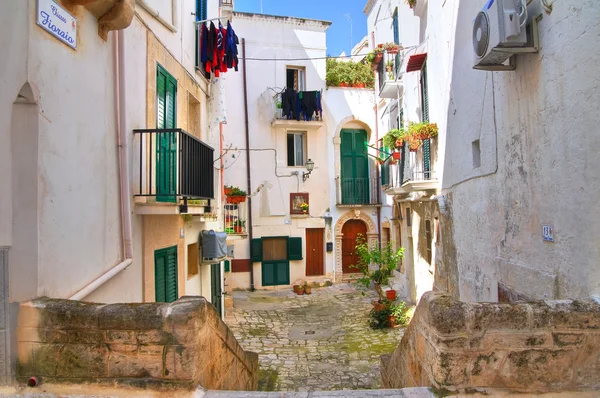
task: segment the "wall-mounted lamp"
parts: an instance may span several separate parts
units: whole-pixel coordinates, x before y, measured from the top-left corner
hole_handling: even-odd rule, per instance
[[[309,177],[314,168],[314,162],[310,159],[309,159],[305,162],[305,166],[308,172],[307,173],[303,172],[302,177],[304,183]]]

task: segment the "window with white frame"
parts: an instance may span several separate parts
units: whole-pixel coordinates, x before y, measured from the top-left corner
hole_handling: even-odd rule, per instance
[[[304,166],[306,158],[306,132],[287,132],[287,153],[288,159],[287,163],[289,167],[300,166]]]
[[[304,67],[299,67],[287,66],[286,71],[286,87],[294,90],[298,92],[301,91],[305,91],[305,75],[306,75]]]

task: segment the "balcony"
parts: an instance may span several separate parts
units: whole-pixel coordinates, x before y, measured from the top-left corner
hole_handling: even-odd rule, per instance
[[[247,202],[242,202],[240,203],[225,203],[225,231],[228,236],[228,240],[244,239],[248,237],[246,223],[248,216],[248,209]]]
[[[287,91],[287,90],[276,95],[274,99],[277,105],[272,127],[299,128],[303,130],[318,129],[323,127],[322,111],[316,109],[310,109],[306,106],[307,102],[302,101],[300,97],[306,98],[308,96],[318,96],[320,99],[313,104],[320,104],[322,108],[322,93],[319,91],[306,91],[298,92],[293,90]],[[291,106],[293,101],[299,105],[296,107]]]
[[[384,178],[387,184],[383,185],[384,192],[388,195],[407,195],[414,192],[437,190],[439,187],[439,182],[434,170],[424,171],[424,163],[422,157],[422,153],[406,152],[407,156],[404,162],[400,161],[396,164],[390,164],[386,167],[382,167],[382,173],[390,173]]]
[[[376,178],[346,178],[336,177],[336,205],[339,207],[381,206],[381,202],[377,195],[378,187],[378,182]]]
[[[135,140],[134,151],[139,158],[136,178],[138,185],[134,194],[136,198],[136,214],[190,214],[195,215],[212,214],[210,199],[214,199],[214,149],[181,129],[140,129],[134,131]]]
[[[403,74],[402,69],[403,58],[401,53],[394,54],[390,54],[384,51],[383,60],[378,66],[379,88],[379,98],[396,99],[403,97],[404,85],[402,79]]]

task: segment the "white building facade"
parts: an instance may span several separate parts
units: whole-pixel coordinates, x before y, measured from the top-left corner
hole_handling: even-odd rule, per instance
[[[389,128],[427,119],[439,126],[439,135],[430,142],[430,169],[425,168],[423,147],[413,154],[403,153],[405,162],[390,166],[390,180],[386,191],[396,202],[393,233],[405,248],[406,286],[410,297],[418,299],[423,292],[432,288],[448,291],[466,301],[513,301],[519,299],[553,299],[598,296],[600,278],[595,261],[598,250],[594,242],[598,229],[588,216],[597,209],[597,180],[592,171],[599,169],[592,150],[595,137],[590,133],[598,117],[594,107],[598,100],[598,72],[595,59],[597,45],[592,36],[598,33],[599,6],[591,1],[575,6],[564,1],[527,1],[527,29],[530,47],[534,46],[534,29],[537,25],[538,52],[517,54],[513,59],[514,71],[474,70],[473,21],[487,1],[456,2],[417,0],[412,6],[400,1],[369,1],[365,9],[374,44],[397,40],[403,47],[397,97],[380,102],[384,108],[392,104]],[[391,79],[387,77],[378,88],[380,98],[388,95]],[[396,99],[401,117],[392,112]]]
[[[208,129],[210,83],[196,68],[196,14],[219,16],[219,2],[185,0],[161,1],[89,2],[83,7],[79,1],[60,2],[29,0],[6,4],[0,17],[0,45],[7,51],[1,68],[0,130],[0,257],[3,279],[1,288],[5,323],[2,380],[9,380],[14,369],[15,337],[13,333],[19,303],[40,296],[112,303],[116,302],[171,301],[183,295],[203,295],[215,302],[214,290],[219,290],[217,307],[221,308],[222,279],[214,286],[211,266],[198,263],[198,234],[203,229],[222,230],[219,174],[212,167],[219,150],[219,127]],[[206,150],[203,158],[210,166],[204,171],[210,174],[212,186],[205,186],[202,194],[188,193],[189,198],[201,200],[187,210],[197,216],[182,215],[182,185],[177,182],[176,191],[162,203],[157,193],[140,196],[148,186],[158,186],[157,150],[139,131],[158,128],[183,129],[173,133],[178,143],[185,137]],[[171,97],[161,89],[161,76],[169,76]],[[186,167],[181,165],[166,172],[178,174]],[[172,118],[172,126],[162,119],[164,115]]]
[[[376,143],[372,90],[362,89],[327,88],[325,84],[326,32],[330,22],[236,12],[233,16],[238,37],[245,42],[246,74],[228,75],[225,79],[228,115],[228,122],[224,129],[225,165],[225,183],[248,192],[250,196],[245,205],[232,205],[233,216],[245,220],[245,230],[239,234],[230,234],[230,242],[236,246],[230,272],[226,274],[226,289],[279,288],[296,284],[338,282],[356,271],[348,266],[356,263],[353,253],[356,235],[362,233],[373,241],[379,239],[378,216],[381,212],[381,197],[377,176],[378,171],[366,145]],[[277,108],[277,103],[286,101],[285,89],[293,91],[293,96],[318,94],[321,112],[310,120],[285,115],[286,105]],[[344,139],[352,145],[353,138],[358,149],[341,153]],[[247,142],[244,89],[247,93]],[[305,213],[298,207],[303,201],[309,205]],[[359,175],[350,170],[357,165],[362,168]],[[342,172],[344,161],[352,167]],[[312,163],[315,168],[309,173],[307,166]]]

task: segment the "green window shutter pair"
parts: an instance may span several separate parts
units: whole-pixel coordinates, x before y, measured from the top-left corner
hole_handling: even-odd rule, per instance
[[[156,139],[156,181],[157,201],[164,202],[175,202],[176,181],[177,143],[177,135],[174,131],[173,132],[158,133]],[[172,129],[176,128],[176,110],[177,80],[164,69],[159,64],[157,67],[157,88],[156,86],[157,99],[156,120],[158,129]]]
[[[429,122],[429,110],[428,93],[427,70],[427,64],[425,63],[421,71],[421,80],[422,118],[422,122]],[[430,179],[431,164],[430,143],[430,139],[426,139],[423,143],[423,160],[424,179]]]
[[[288,237],[288,243],[287,247],[288,253],[288,260],[303,260],[302,241],[302,237]],[[251,240],[251,258],[252,262],[262,262],[262,246],[263,248],[262,238],[257,238]]]
[[[155,251],[155,302],[172,302],[177,300],[178,296],[178,278],[177,255],[177,246],[172,247]]]

